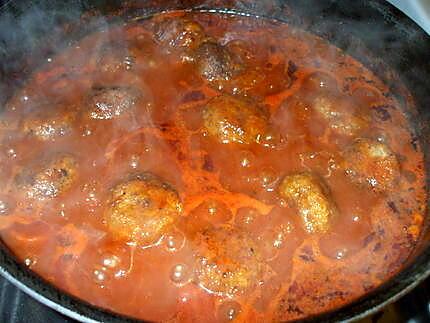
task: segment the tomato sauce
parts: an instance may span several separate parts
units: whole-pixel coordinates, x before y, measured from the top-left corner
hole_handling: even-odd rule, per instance
[[[336,309],[371,291],[399,271],[415,247],[422,228],[426,197],[423,155],[401,105],[375,75],[356,60],[317,37],[283,23],[258,18],[211,13],[170,12],[144,20],[113,26],[89,35],[46,62],[9,101],[1,115],[1,148],[0,237],[24,264],[62,290],[100,307],[143,320],[177,322],[254,322],[293,320]]]

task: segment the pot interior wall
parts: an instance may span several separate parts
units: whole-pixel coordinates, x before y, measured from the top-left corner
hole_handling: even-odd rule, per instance
[[[315,33],[346,51],[372,70],[391,87],[392,91],[406,108],[416,131],[416,139],[424,148],[427,166],[430,161],[429,148],[430,130],[430,84],[428,80],[430,73],[430,42],[428,36],[411,21],[398,11],[381,0],[334,1],[306,0],[299,1],[289,0],[258,1],[244,0],[198,0],[182,1],[178,0],[132,1],[81,1],[64,2],[38,1],[13,1],[1,8],[0,29],[0,106],[7,100],[16,88],[22,85],[28,75],[49,57],[89,32],[112,22],[147,16],[164,10],[181,9],[206,9],[221,8],[237,12],[261,15],[284,21]],[[329,320],[350,318],[382,304],[426,277],[429,271],[430,255],[430,227],[427,222],[425,232],[405,271],[370,295],[334,314],[329,314],[319,318]],[[108,313],[97,310],[63,294],[50,286],[46,287],[41,279],[30,273],[15,262],[5,247],[0,252],[0,265],[6,273],[54,302],[58,302],[65,307],[91,318],[100,319],[111,318]]]

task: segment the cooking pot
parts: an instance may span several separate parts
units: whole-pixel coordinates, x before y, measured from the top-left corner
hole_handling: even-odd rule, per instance
[[[427,166],[429,162],[430,112],[430,38],[415,24],[398,10],[383,0],[300,0],[205,0],[103,1],[91,1],[76,0],[67,2],[47,1],[7,1],[0,9],[0,107],[7,100],[33,70],[48,58],[86,34],[108,24],[131,19],[143,19],[158,12],[177,9],[222,11],[245,15],[254,15],[280,20],[314,33],[339,47],[371,69],[385,82],[404,107],[415,130],[414,144],[420,144],[423,148]],[[424,233],[414,252],[397,275],[376,289],[350,304],[332,312],[322,314],[307,319],[319,321],[357,320],[377,311],[410,291],[430,274],[430,227],[425,222]],[[115,322],[134,321],[129,318],[98,308],[65,293],[50,284],[17,261],[7,247],[0,242],[0,273],[18,287],[44,304],[66,315],[83,322]]]

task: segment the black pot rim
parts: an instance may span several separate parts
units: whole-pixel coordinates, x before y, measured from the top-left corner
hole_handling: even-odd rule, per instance
[[[5,278],[21,290],[41,303],[66,316],[78,321],[91,323],[98,322],[135,322],[135,319],[121,315],[96,307],[63,292],[31,271],[22,264],[18,262],[4,244],[0,251],[0,275]],[[397,300],[408,293],[424,280],[430,276],[430,247],[428,247],[411,263],[396,275],[373,291],[350,303],[336,310],[307,318],[302,321],[316,321],[320,322],[339,321],[351,322],[361,319],[377,312],[387,305]],[[429,36],[409,18],[392,5],[382,0],[373,0],[385,11],[400,19],[404,25],[422,35],[430,44]],[[235,13],[234,9],[227,11]]]

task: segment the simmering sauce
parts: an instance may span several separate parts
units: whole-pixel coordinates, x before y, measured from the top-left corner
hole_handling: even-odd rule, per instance
[[[256,18],[222,14],[173,12],[160,14],[146,20],[113,26],[89,35],[55,57],[50,58],[5,105],[1,118],[0,221],[1,238],[25,265],[61,289],[95,305],[144,320],[177,322],[276,321],[297,319],[339,308],[380,285],[399,271],[420,238],[425,202],[423,155],[399,103],[377,77],[357,61],[321,39],[285,24]]]

